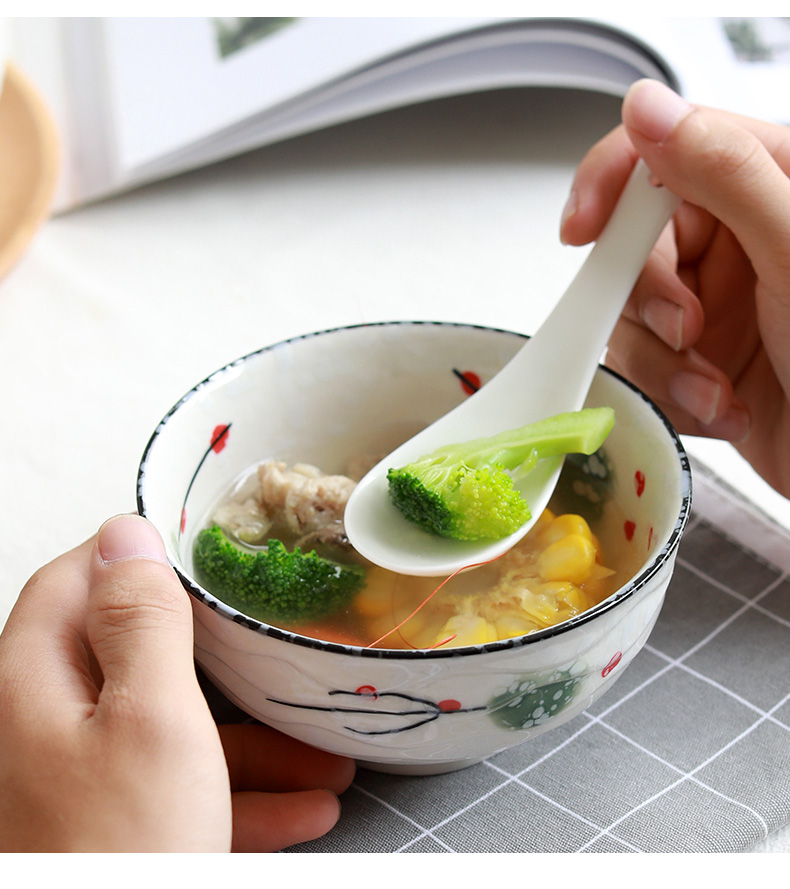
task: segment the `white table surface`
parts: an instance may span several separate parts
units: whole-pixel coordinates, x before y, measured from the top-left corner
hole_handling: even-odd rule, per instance
[[[588,146],[618,121],[619,103],[608,97],[534,90],[465,97],[390,113],[279,145],[54,218],[45,225],[23,259],[0,286],[0,408],[5,432],[0,440],[0,626],[24,583],[37,567],[91,535],[108,515],[135,509],[135,478],[139,457],[158,419],[196,382],[233,358],[286,337],[333,326],[379,320],[430,319],[476,323],[533,332],[586,256],[586,250],[564,247],[558,241],[559,219],[576,164]],[[779,521],[790,528],[789,504],[761,483],[729,447],[693,441],[687,444]],[[790,829],[763,842],[759,851],[790,851]]]

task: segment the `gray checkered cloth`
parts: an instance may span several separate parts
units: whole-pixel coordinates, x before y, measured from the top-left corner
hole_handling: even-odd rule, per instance
[[[645,648],[606,695],[573,721],[470,768],[435,777],[401,777],[360,769],[351,788],[342,797],[342,817],[326,837],[290,848],[297,852],[745,852],[790,822],[790,575],[737,542],[696,512],[681,543],[677,564],[662,612]],[[779,544],[790,554],[790,536],[779,530]]]

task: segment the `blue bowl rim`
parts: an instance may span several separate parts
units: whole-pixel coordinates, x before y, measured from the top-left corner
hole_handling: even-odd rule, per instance
[[[646,404],[662,423],[675,447],[681,469],[682,490],[680,509],[675,525],[666,543],[642,570],[611,596],[575,617],[542,630],[525,635],[483,644],[444,649],[406,649],[368,648],[316,639],[270,625],[247,616],[217,599],[200,585],[176,564],[171,563],[181,583],[190,595],[222,616],[261,634],[286,642],[324,651],[363,657],[415,660],[466,656],[499,652],[537,644],[545,640],[567,633],[604,615],[637,593],[655,576],[677,548],[690,516],[692,496],[692,485],[690,461],[677,432],[661,409],[643,392],[620,374],[602,365],[599,369],[621,382]],[[162,418],[147,442],[138,467],[136,503],[139,515],[148,518],[143,491],[145,482],[145,468],[149,455],[168,422],[198,391],[221,379],[225,371],[237,368],[245,362],[275,349],[320,336],[351,330],[368,328],[410,326],[433,326],[479,330],[527,339],[528,335],[502,328],[461,322],[418,320],[394,320],[344,325],[297,335],[265,346],[228,363],[192,387]]]

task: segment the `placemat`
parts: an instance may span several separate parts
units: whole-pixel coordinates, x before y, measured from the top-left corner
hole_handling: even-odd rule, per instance
[[[572,722],[466,769],[440,776],[402,778],[360,769],[351,788],[341,797],[342,817],[333,831],[321,839],[292,847],[287,851],[307,853],[354,852],[471,853],[504,852],[744,852],[790,821],[790,576],[734,538],[738,528],[723,530],[696,509],[680,546],[676,569],[662,612],[645,648],[603,698]],[[785,533],[772,527],[773,539]]]

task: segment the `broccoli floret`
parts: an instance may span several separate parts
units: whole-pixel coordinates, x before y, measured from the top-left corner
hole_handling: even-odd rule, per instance
[[[280,540],[270,539],[266,548],[253,552],[243,550],[232,542],[217,524],[198,533],[193,552],[193,562],[198,580],[218,598],[247,615],[269,622],[299,622],[317,619],[339,611],[347,605],[364,584],[365,572],[362,566],[344,565],[325,558],[312,551],[305,553],[297,546],[290,552]]]
[[[508,472],[515,470],[519,476],[531,469],[539,459],[571,453],[591,454],[598,450],[614,424],[614,410],[602,407],[561,414],[497,435],[443,447],[401,468],[388,470],[389,491],[392,501],[405,517],[433,534],[462,540],[499,539],[513,533],[531,517],[529,506],[514,485],[513,478]]]

